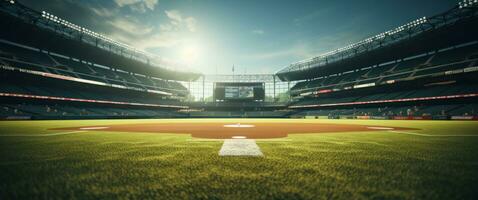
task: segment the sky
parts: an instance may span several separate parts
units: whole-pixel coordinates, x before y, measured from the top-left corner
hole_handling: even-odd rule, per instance
[[[458,0],[290,0],[40,0],[17,0],[22,3],[39,11],[44,10],[71,22],[148,52],[156,54],[165,59],[180,63],[188,69],[205,74],[232,74],[232,65],[236,74],[272,74],[294,62],[307,59],[394,28],[421,17],[425,16],[429,17],[444,12],[457,4]]]

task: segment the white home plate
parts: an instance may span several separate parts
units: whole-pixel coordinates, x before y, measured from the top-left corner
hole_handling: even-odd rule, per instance
[[[256,143],[255,140],[251,139],[226,139],[224,142],[222,147],[219,152],[219,156],[263,156],[263,155],[260,149]]]
[[[248,124],[242,124],[238,123],[236,124],[228,124],[224,125],[224,127],[229,128],[251,128],[256,126]]]
[[[383,127],[367,127],[368,129],[383,130],[392,130],[395,128]]]
[[[79,128],[82,130],[93,130],[106,129],[110,127],[85,127],[83,128]]]

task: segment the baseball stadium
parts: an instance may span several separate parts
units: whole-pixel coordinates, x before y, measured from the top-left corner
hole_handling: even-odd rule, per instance
[[[478,0],[409,0],[317,1],[265,0],[252,1],[86,0],[0,0],[0,131],[0,199],[478,199]]]

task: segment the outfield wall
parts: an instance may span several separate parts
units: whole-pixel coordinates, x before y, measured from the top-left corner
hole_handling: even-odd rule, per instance
[[[352,116],[348,115],[336,116],[315,116],[309,115],[307,116],[291,116],[291,118],[317,119],[349,119],[370,120],[477,120],[478,122],[478,116]]]
[[[287,117],[283,115],[263,114],[237,114],[225,112],[223,113],[207,113],[190,115],[166,116],[31,116],[27,115],[17,116],[0,116],[0,120],[69,120],[94,119],[159,119],[182,118],[282,118],[305,119],[346,119],[369,120],[463,120],[478,121],[478,116],[422,116],[424,117],[416,116],[397,116],[393,117],[373,116],[291,116]]]

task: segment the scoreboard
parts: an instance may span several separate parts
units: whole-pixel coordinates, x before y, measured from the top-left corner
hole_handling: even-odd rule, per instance
[[[265,97],[265,84],[262,82],[215,82],[214,87],[213,95],[215,101],[264,101]]]

